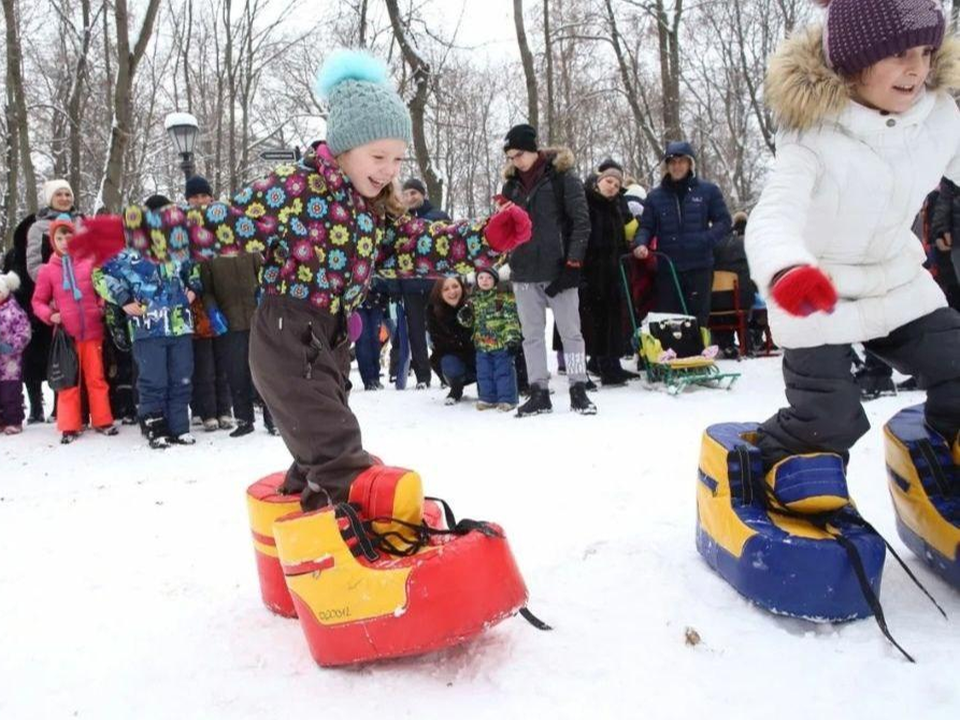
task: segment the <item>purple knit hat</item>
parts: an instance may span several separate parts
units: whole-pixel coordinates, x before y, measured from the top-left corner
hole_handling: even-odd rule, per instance
[[[819,5],[827,7],[828,14],[823,39],[825,54],[831,67],[843,76],[852,76],[879,61],[913,47],[928,45],[937,48],[941,45],[945,30],[945,19],[940,0],[815,0]]]

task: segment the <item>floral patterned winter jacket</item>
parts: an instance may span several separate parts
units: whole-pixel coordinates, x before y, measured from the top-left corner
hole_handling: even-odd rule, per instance
[[[22,355],[31,337],[31,326],[27,316],[14,297],[10,296],[0,302],[0,360],[0,381],[17,381],[22,380],[23,366]]]
[[[209,259],[216,256],[252,252],[264,253],[261,288],[267,295],[284,295],[303,300],[332,313],[350,312],[361,303],[373,274],[386,278],[432,277],[465,273],[492,265],[499,256],[482,237],[486,221],[432,222],[405,215],[387,219],[376,213],[368,200],[362,197],[328,154],[322,145],[318,153],[311,153],[298,164],[278,166],[273,173],[237,193],[230,204],[218,202],[196,209],[169,206],[156,212],[130,205],[123,215],[128,244],[154,260]]]

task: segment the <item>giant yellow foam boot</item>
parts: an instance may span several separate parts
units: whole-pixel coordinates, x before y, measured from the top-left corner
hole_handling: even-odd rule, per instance
[[[300,510],[299,495],[280,495],[278,489],[285,479],[285,472],[278,472],[262,478],[248,488],[246,493],[248,512],[262,599],[265,605],[272,611],[284,617],[296,617],[297,613],[287,588],[273,535],[273,523],[279,518]]]

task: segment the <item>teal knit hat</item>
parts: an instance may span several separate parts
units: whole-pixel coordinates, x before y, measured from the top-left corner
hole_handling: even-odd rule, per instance
[[[331,54],[324,63],[317,76],[316,91],[319,97],[327,101],[328,109],[326,141],[331,153],[335,156],[366,143],[385,138],[398,139],[410,143],[412,139],[412,125],[408,109],[390,82],[386,66],[379,60],[361,51],[338,50]]]

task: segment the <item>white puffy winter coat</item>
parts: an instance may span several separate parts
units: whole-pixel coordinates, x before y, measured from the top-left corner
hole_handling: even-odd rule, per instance
[[[943,175],[960,184],[960,110],[945,89],[958,74],[960,54],[951,40],[939,51],[927,90],[906,114],[885,114],[853,102],[843,80],[825,65],[821,48],[821,29],[815,28],[788,41],[771,63],[767,81],[767,101],[780,120],[775,168],[747,225],[746,248],[752,276],[765,295],[777,273],[796,265],[816,265],[832,279],[840,299],[834,312],[794,318],[768,298],[769,320],[775,341],[785,349],[864,341],[887,336],[892,330],[946,305],[944,295],[922,264],[925,258],[921,243],[910,229],[926,195],[937,186]]]

